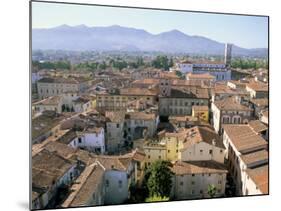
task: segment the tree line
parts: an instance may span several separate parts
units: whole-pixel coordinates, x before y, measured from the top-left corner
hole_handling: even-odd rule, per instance
[[[235,58],[237,59],[233,59],[232,58],[231,67],[235,68],[248,69],[252,69],[250,68],[256,69],[263,68],[268,69],[268,60],[266,59],[247,59]]]
[[[165,70],[169,70],[169,68],[173,66],[173,59],[163,55],[159,55],[161,56],[158,56],[150,62],[144,62],[144,60],[142,57],[138,57],[134,60],[130,61],[126,61],[126,59],[119,58],[113,59],[109,59],[108,61],[94,62],[89,61],[83,62],[76,64],[70,65],[72,64],[68,61],[57,61],[51,62],[49,61],[45,62],[33,61],[32,63],[33,67],[35,67],[40,70],[41,69],[64,69],[68,70],[72,69],[77,70],[84,70],[89,71],[104,70],[108,68],[116,69],[117,70],[121,70],[127,68],[132,68],[136,69],[142,67],[152,67],[161,69]]]

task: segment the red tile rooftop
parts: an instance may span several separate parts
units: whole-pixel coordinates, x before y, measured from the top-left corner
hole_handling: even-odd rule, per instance
[[[268,142],[255,132],[254,132],[252,128],[248,125],[240,124],[242,125],[223,125],[224,133],[226,133],[229,138],[237,150],[241,152],[243,155],[243,152],[247,152],[252,151],[258,149],[266,149],[268,146]]]

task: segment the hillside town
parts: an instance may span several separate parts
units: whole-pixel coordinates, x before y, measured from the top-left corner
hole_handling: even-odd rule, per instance
[[[118,72],[111,68],[103,68],[97,67],[98,71],[90,71],[74,68],[68,70],[39,68],[40,63],[32,66],[32,209],[76,207],[148,202],[147,198],[153,197],[151,183],[156,191],[158,182],[152,181],[153,169],[165,164],[169,172],[171,184],[165,197],[158,199],[167,201],[268,194],[269,168],[268,142],[269,138],[269,107],[268,70],[264,68],[242,70],[232,68],[232,45],[226,42],[223,61],[206,58],[194,58],[176,59],[165,68],[149,67],[144,66],[119,68]]]

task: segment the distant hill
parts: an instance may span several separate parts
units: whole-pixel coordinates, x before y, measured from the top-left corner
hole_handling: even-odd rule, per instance
[[[202,36],[190,36],[177,30],[174,30],[154,35],[142,29],[129,28],[116,25],[105,27],[90,27],[83,25],[74,26],[62,25],[57,27],[45,29],[32,29],[32,47],[34,51],[39,49],[44,50],[50,49],[55,50],[76,50],[81,51],[85,50],[110,51],[114,51],[118,50],[123,51],[155,51],[175,53],[215,54],[223,55],[224,51],[224,44]],[[233,55],[250,56],[267,56],[267,49],[265,48],[248,49],[239,47],[234,44],[233,49]]]

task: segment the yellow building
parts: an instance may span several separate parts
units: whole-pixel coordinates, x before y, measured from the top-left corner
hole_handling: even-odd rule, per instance
[[[207,122],[209,121],[209,110],[208,106],[192,106],[192,115],[193,117],[197,117],[199,120]]]
[[[185,130],[180,131],[182,132],[177,133],[173,133],[161,132],[158,134],[162,144],[165,144],[166,150],[166,156],[167,160],[172,161],[174,161],[178,159],[178,153],[180,148],[180,144],[181,140],[184,135],[185,134],[183,134]]]
[[[181,141],[182,143],[185,137],[186,137],[186,133],[187,129],[182,129],[181,131],[174,133],[168,133],[164,131],[161,131],[158,135],[158,140],[149,140],[144,143],[143,148],[144,151],[146,155],[146,163],[149,165],[153,162],[157,160],[161,160],[174,161],[178,160],[179,155],[178,155],[180,150],[182,146]]]
[[[148,141],[144,144],[143,148],[145,155],[145,166],[149,166],[154,162],[158,160],[167,160],[166,148],[165,144],[159,142],[153,141]]]

